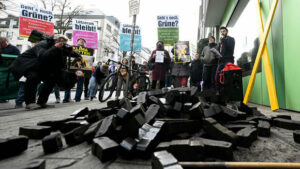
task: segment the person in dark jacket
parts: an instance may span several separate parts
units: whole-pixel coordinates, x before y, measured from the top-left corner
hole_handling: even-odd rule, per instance
[[[234,63],[234,58],[233,54],[234,54],[235,41],[233,37],[228,36],[228,29],[225,27],[221,27],[220,30],[221,36],[220,43],[218,49],[219,53],[220,51],[221,57],[219,58],[219,62],[217,70],[216,81],[216,88],[218,92],[220,89],[220,85],[219,81],[220,73],[227,63]]]
[[[178,83],[178,86],[177,86],[177,82],[174,87],[181,87],[179,86],[184,87],[188,86],[187,85],[187,83],[190,71],[189,63],[174,63],[173,68],[172,66],[172,71],[171,75],[173,76]],[[180,86],[179,85],[180,83]]]
[[[55,39],[48,39],[42,41],[32,48],[27,50],[18,57],[13,63],[10,67],[10,69],[13,73],[14,77],[17,79],[24,75],[27,79],[25,83],[24,90],[24,97],[26,105],[26,109],[44,108],[48,106],[47,104],[48,98],[53,89],[53,88],[57,81],[65,62],[65,58],[68,54],[65,53],[62,49],[64,44],[61,42],[55,43]],[[43,86],[36,105],[35,103],[37,86],[43,80]]]
[[[154,63],[154,67],[152,71],[152,89],[155,89],[156,87],[157,81],[159,81],[160,87],[158,88],[162,89],[161,88],[165,87],[166,67],[167,68],[170,61],[170,57],[169,52],[164,49],[164,44],[162,41],[158,41],[156,44],[156,50],[153,51],[149,60],[150,62]],[[156,62],[156,52],[158,51],[163,51],[164,55],[162,64],[161,62]]]
[[[213,53],[209,50],[213,48],[217,49],[217,44],[215,43],[215,39],[212,35],[210,38],[209,36],[209,44],[203,48],[201,56],[201,61],[202,61],[204,65],[203,70],[203,90],[207,90],[213,88],[214,90],[216,79],[215,81],[216,76],[216,72],[218,63],[218,60],[214,53]]]
[[[90,80],[90,85],[88,93],[89,97],[91,101],[94,99],[97,92],[98,86],[100,89],[100,86],[103,82],[104,80],[108,75],[109,74],[108,65],[104,64],[100,66],[98,66],[96,67],[95,71],[94,71]]]
[[[194,59],[191,64],[190,71],[190,86],[193,86],[198,87],[198,91],[201,91],[201,87],[200,83],[202,80],[203,63],[201,61],[199,57],[199,54],[196,54]]]

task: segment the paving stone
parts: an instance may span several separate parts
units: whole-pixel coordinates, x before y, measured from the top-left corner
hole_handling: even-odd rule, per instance
[[[274,126],[290,130],[300,130],[300,121],[288,120],[289,119],[278,118],[274,118],[272,122],[272,123]]]
[[[69,121],[62,123],[59,130],[63,133],[66,133],[71,131],[83,125],[87,125],[89,123],[85,120],[71,120],[73,121]]]
[[[258,136],[265,137],[269,137],[271,132],[270,131],[271,127],[270,123],[266,121],[262,121],[260,120],[258,124],[258,129],[257,127],[258,135]]]
[[[296,143],[300,143],[300,130],[295,130],[293,133],[293,138]]]
[[[183,104],[181,102],[177,102],[177,100],[174,104],[173,109],[174,110],[178,112],[181,112],[183,108]]]
[[[250,147],[252,143],[256,140],[257,140],[257,129],[255,128],[254,128],[249,127],[245,128],[237,132],[238,140],[238,146],[245,147]]]
[[[127,158],[132,158],[134,154],[135,149],[137,144],[137,141],[135,139],[128,137],[127,138],[123,140],[120,144],[120,153],[124,158],[129,159]]]
[[[254,125],[244,124],[227,124],[223,126],[230,130],[236,133],[240,130],[248,127],[252,128],[256,128],[255,127]]]
[[[73,118],[66,118],[64,119],[58,120],[54,120],[42,121],[37,123],[38,126],[49,126],[51,127],[52,131],[56,131],[60,129],[62,124],[65,122],[73,120]]]
[[[0,139],[0,159],[6,158],[9,157],[20,154],[21,152],[25,151],[28,147],[28,137],[26,136],[14,136],[16,137],[11,137],[4,139]]]
[[[118,106],[120,105],[119,102],[121,101],[117,100],[109,100],[111,101],[107,101],[107,107],[112,108],[120,107]]]
[[[153,105],[150,105],[148,109],[145,113],[145,122],[148,123],[152,122],[154,119],[158,114],[160,109],[159,105],[155,104],[151,104]]]
[[[139,129],[139,137],[137,138],[141,139],[145,136],[148,131],[152,128],[152,126],[146,123],[140,128]]]
[[[42,146],[45,154],[52,153],[59,151],[63,146],[61,135],[59,133],[55,133],[57,134],[54,134],[44,137],[42,141]]]
[[[217,121],[212,118],[207,118],[203,120],[203,126],[208,135],[209,135],[213,138],[219,140],[227,141],[233,144],[233,146],[235,146],[238,138],[236,134],[230,130],[229,130],[225,127],[218,123],[217,122]]]
[[[204,145],[202,141],[200,140],[193,140],[185,139],[183,140],[175,140],[171,141],[170,148],[169,146],[168,152],[172,153],[176,159],[177,159],[180,161],[199,161],[203,160],[204,152]]]
[[[174,90],[169,92],[165,95],[167,96],[165,97],[168,104],[172,105],[176,102],[174,101],[179,101],[180,103],[180,92],[176,90]]]
[[[89,128],[89,125],[85,125],[81,126],[65,134],[64,135],[65,140],[66,142],[69,146],[73,146],[81,143],[85,141],[84,136],[85,131]]]
[[[199,102],[195,104],[191,107],[193,108],[190,108],[188,113],[191,115],[191,118],[196,119],[202,119],[204,115],[204,108],[203,103]]]
[[[106,117],[101,114],[99,109],[93,109],[89,111],[87,117],[87,122],[91,124],[96,122],[104,118],[104,117]]]
[[[161,151],[166,150],[166,152],[169,148],[171,144],[171,141],[167,142],[163,142],[159,143],[157,147],[154,149],[157,151]]]
[[[128,120],[128,122],[126,126],[126,127],[128,130],[128,132],[129,136],[136,137],[138,136],[139,128],[143,126],[146,123],[145,118],[142,113],[139,113],[137,114]]]
[[[133,105],[131,101],[127,98],[123,97],[125,98],[121,99],[119,104],[120,104],[122,108],[127,109],[125,110],[130,111],[132,109]]]
[[[86,142],[87,140],[87,143],[92,143],[92,141],[94,138],[96,133],[100,127],[102,123],[102,120],[101,120],[97,122],[92,124],[93,125],[90,125],[88,129],[84,132],[84,138]]]
[[[250,125],[252,125],[256,127],[258,123],[254,121],[246,120],[237,120],[235,121],[231,121],[227,122],[228,125],[233,124]]]
[[[51,133],[51,127],[47,126],[23,126],[25,127],[20,127],[19,130],[19,135],[23,135],[26,136],[31,139],[41,139],[43,138]]]
[[[137,104],[139,105],[134,106],[130,111],[131,114],[133,115],[140,114],[138,113],[143,114],[146,112],[146,111],[143,105]]]
[[[178,134],[181,133],[193,133],[198,132],[201,128],[201,122],[197,120],[181,119],[168,119],[158,118],[160,119],[155,119],[159,121],[164,121],[165,123],[166,124],[164,129],[163,132],[164,139],[171,140]]]
[[[152,90],[147,92],[147,93],[149,97],[152,96],[161,96],[165,94],[166,92],[160,89],[155,89],[157,90]]]
[[[209,157],[218,158],[224,160],[232,160],[233,158],[233,146],[230,142],[214,140],[210,139],[200,138],[203,142],[205,151],[205,156]]]
[[[146,105],[147,99],[147,92],[140,92],[137,99],[137,103],[140,104]]]
[[[95,135],[95,138],[105,136],[109,136],[113,134],[113,131],[116,126],[116,120],[114,115],[110,115],[112,116],[109,116],[103,119],[102,122]]]
[[[71,115],[72,116],[76,119],[78,117],[83,117],[87,115],[89,111],[88,107],[83,107],[85,108],[81,108],[73,112]]]
[[[151,165],[152,163],[152,169],[164,169],[166,167],[176,165],[178,164],[178,160],[170,153],[169,153],[166,151],[161,151],[157,152],[154,152],[152,159]]]
[[[249,117],[245,120],[252,121],[254,121],[258,123],[259,120],[270,122],[271,122],[271,119],[267,117],[264,115],[262,116],[255,116]]]
[[[249,115],[253,115],[253,108],[252,110],[249,106],[245,105],[241,100],[241,102],[237,102],[236,104],[238,108],[238,110],[246,113]]]
[[[116,115],[117,123],[119,124],[123,124],[127,122],[130,118],[131,115],[132,117],[132,115],[129,111],[124,108],[121,108]]]
[[[93,139],[92,150],[92,154],[98,157],[98,159],[102,162],[104,162],[115,159],[117,156],[118,151],[119,149],[119,145],[114,141],[107,137],[101,137]]]
[[[217,115],[218,114],[222,113],[222,109],[221,109],[220,105],[214,104],[214,103],[208,108],[210,109],[205,109],[204,111],[204,115],[206,118],[211,117],[213,117]]]

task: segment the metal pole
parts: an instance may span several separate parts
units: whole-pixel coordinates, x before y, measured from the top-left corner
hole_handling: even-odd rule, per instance
[[[277,169],[295,169],[300,167],[300,163],[288,163],[270,162],[179,162],[180,165],[184,168],[229,168],[227,169],[234,168],[250,168],[255,169],[253,168],[260,169],[264,169],[268,168],[272,169],[276,168]]]
[[[132,60],[133,48],[134,39],[135,31],[136,19],[136,15],[133,15],[133,27],[131,35],[130,53],[129,60],[129,70],[130,70],[128,73],[127,71],[126,87],[126,91],[124,93],[126,98],[127,96],[128,98],[129,90],[129,79],[131,71],[132,64]]]

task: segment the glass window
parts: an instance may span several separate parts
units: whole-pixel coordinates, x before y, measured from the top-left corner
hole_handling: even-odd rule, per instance
[[[249,1],[243,12],[238,20],[234,26],[235,27],[229,28],[229,30],[228,35],[234,37],[235,41],[235,51],[234,49],[235,62],[239,67],[243,68],[243,75],[248,76],[246,75],[250,75],[253,67],[258,50],[259,46],[259,38],[258,40],[259,32],[259,25],[260,27],[258,20],[259,19],[257,11],[257,1]],[[261,71],[261,68],[259,68],[259,71]]]

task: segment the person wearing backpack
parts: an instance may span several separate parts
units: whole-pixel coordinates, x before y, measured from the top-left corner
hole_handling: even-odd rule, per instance
[[[220,77],[220,73],[227,63],[234,63],[234,58],[233,53],[234,55],[235,39],[232,37],[228,36],[228,29],[225,27],[221,27],[220,30],[221,37],[220,42],[218,49],[219,52],[221,57],[219,58],[219,62],[216,75],[216,86],[217,94],[220,89],[221,85],[219,81]]]

